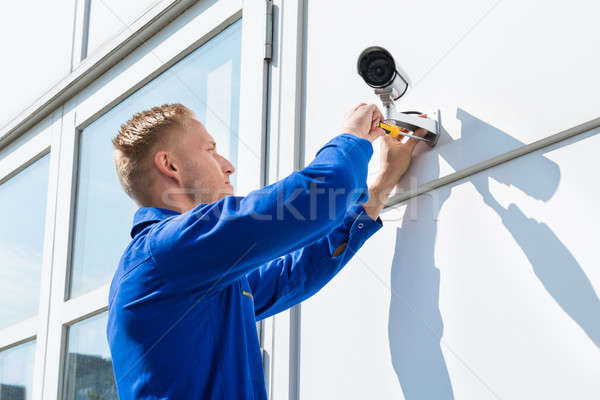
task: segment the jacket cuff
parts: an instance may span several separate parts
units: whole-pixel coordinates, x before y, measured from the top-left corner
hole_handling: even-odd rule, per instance
[[[348,212],[348,216],[353,216],[354,220],[353,229],[356,224],[356,229],[364,232],[368,234],[373,234],[383,226],[383,223],[379,215],[375,221],[367,214],[362,204],[355,204]]]
[[[368,215],[361,204],[355,204],[347,212],[342,224],[331,232],[328,239],[329,245],[329,254],[331,255],[342,243],[347,242],[347,246],[352,248],[354,251],[361,247],[363,243],[383,226],[382,220],[379,216],[375,221]]]

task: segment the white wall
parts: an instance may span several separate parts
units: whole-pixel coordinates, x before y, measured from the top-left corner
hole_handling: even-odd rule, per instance
[[[495,155],[599,116],[600,58],[595,50],[600,48],[600,36],[593,32],[600,7],[596,3],[578,0],[566,3],[527,0],[519,2],[462,0],[449,2],[427,0],[419,2],[392,2],[379,0],[370,2],[329,1],[325,3],[308,2],[306,111],[307,157],[312,157],[352,105],[363,100],[377,102],[377,98],[356,72],[357,57],[367,46],[378,45],[386,47],[412,79],[414,86],[398,105],[399,109],[432,112],[440,108],[446,134],[441,140],[438,150],[424,155],[415,172],[420,182],[434,178],[427,166],[442,152],[451,153],[452,161],[442,159],[440,174],[444,175]],[[465,127],[461,117],[463,110],[497,129],[493,132]]]
[[[301,398],[349,398],[464,399],[599,398],[600,392],[600,275],[595,240],[600,214],[596,205],[600,198],[594,165],[600,145],[597,129],[446,186],[384,212],[384,228],[371,239],[330,286],[302,305]],[[399,105],[399,109],[441,110],[444,133],[434,150],[420,145],[417,158],[402,186],[422,184],[600,116],[599,79],[600,56],[593,49],[600,48],[600,37],[592,32],[600,6],[587,2],[479,2],[465,0],[454,2],[369,2],[309,2],[307,17],[306,162],[333,135],[347,109],[360,101],[378,101],[356,72],[356,56],[370,44],[387,47],[416,84]]]
[[[600,211],[595,205],[600,199],[593,163],[600,148],[600,128],[486,171],[406,202],[383,213],[384,228],[371,239],[330,287],[304,304],[302,314],[302,396],[309,398],[399,398],[402,388],[406,399],[451,398],[469,399],[596,398],[600,395],[600,300],[600,275],[595,230],[600,224]]]

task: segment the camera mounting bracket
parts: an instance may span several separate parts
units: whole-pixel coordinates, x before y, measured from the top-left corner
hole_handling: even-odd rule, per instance
[[[416,129],[421,128],[427,131],[426,135],[422,137],[400,131],[399,134],[405,136],[419,140],[428,143],[431,147],[435,146],[438,140],[440,132],[440,110],[436,111],[435,119],[420,117],[415,112],[405,113],[396,111],[394,99],[396,98],[395,88],[387,88],[375,89],[375,92],[379,97],[384,107],[385,113],[385,123],[407,129],[414,132]]]

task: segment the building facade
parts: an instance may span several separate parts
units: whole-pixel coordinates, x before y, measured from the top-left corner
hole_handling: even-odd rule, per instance
[[[113,169],[111,137],[133,113],[159,104],[179,102],[191,108],[216,139],[223,154],[237,166],[232,178],[238,196],[280,179],[311,161],[318,149],[337,133],[344,115],[355,103],[379,101],[355,70],[358,54],[371,45],[384,46],[412,79],[412,87],[397,104],[398,110],[417,110],[440,118],[441,135],[435,148],[419,143],[414,162],[381,215],[384,226],[325,289],[305,302],[259,324],[267,387],[271,399],[529,399],[600,398],[600,258],[594,246],[600,220],[594,163],[600,144],[599,56],[600,38],[594,31],[599,6],[592,2],[424,1],[339,1],[145,0],[127,3],[110,0],[64,0],[10,5],[2,15],[2,106],[0,110],[0,204],[6,213],[0,228],[0,400],[117,399],[105,331],[109,282],[127,241],[135,206],[122,192]],[[369,176],[377,171],[379,154],[376,142]]]

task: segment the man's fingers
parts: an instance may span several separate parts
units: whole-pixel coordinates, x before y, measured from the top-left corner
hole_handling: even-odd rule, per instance
[[[411,153],[419,141],[418,139],[409,138],[404,145],[407,146]],[[420,128],[418,129],[417,129],[412,133],[414,136],[423,137],[427,134],[427,130]],[[423,114],[418,117],[426,118],[428,114]],[[407,132],[409,131],[407,130],[402,130]]]
[[[353,112],[364,106],[368,106],[367,105],[366,103],[361,103],[357,105],[357,107],[356,105],[352,111]]]
[[[369,133],[377,138],[377,137],[384,136],[386,133],[386,131],[380,127],[378,127],[378,123],[381,121],[378,119],[374,119],[371,124],[371,128]]]
[[[407,138],[409,139],[404,143],[403,142],[403,146],[406,146],[410,153],[412,154],[412,152],[419,141],[418,139],[411,138]],[[413,134],[412,135],[420,137],[424,137],[425,136],[427,132],[425,129],[420,128],[411,133]]]
[[[373,104],[368,105],[368,110],[371,114],[371,118],[372,122],[377,123],[378,123],[384,120],[384,116],[383,115],[377,106]]]
[[[383,115],[380,110],[376,107],[372,117],[373,117],[373,120],[380,122],[384,120],[385,119]]]
[[[377,109],[376,105],[372,104],[370,104],[366,106],[366,110],[373,118],[374,113],[378,110]]]
[[[348,118],[361,107],[368,105],[365,103],[361,103],[355,106],[346,113],[346,118]]]

